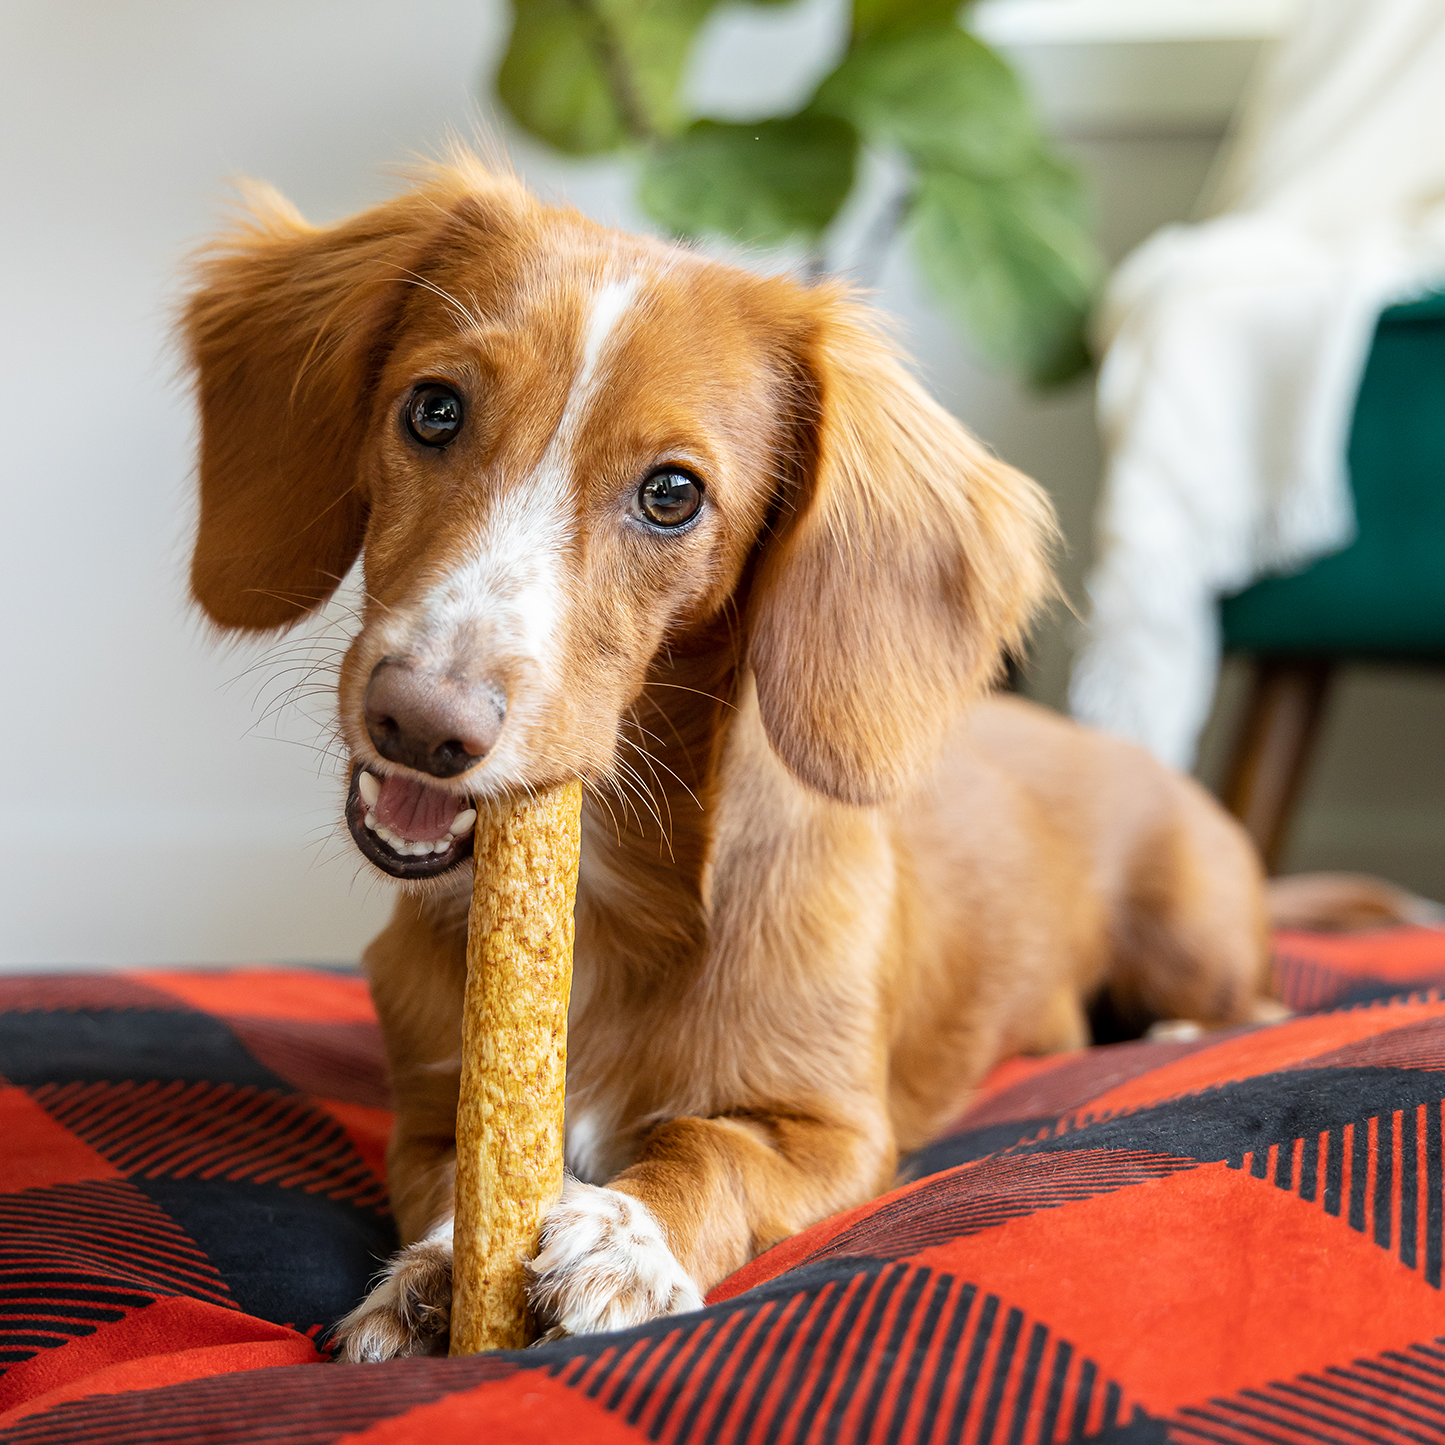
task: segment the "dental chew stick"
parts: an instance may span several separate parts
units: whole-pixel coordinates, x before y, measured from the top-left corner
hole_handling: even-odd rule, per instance
[[[450,1353],[457,1355],[530,1344],[523,1260],[535,1253],[543,1215],[562,1193],[567,1011],[571,984],[575,892],[580,848],[581,785],[575,782],[525,801],[479,809],[474,846],[475,879],[469,918],[455,1184],[454,1266]]]

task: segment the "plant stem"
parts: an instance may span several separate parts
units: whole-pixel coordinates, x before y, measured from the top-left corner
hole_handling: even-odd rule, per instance
[[[661,137],[647,114],[635,79],[613,29],[604,16],[597,0],[572,0],[573,5],[591,22],[594,46],[624,130],[635,141],[649,144]]]
[[[891,245],[912,207],[914,190],[911,178],[877,215],[866,233],[854,268],[862,284],[871,289],[879,285]]]

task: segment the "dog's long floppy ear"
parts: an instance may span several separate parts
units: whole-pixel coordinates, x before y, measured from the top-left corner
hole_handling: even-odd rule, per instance
[[[328,599],[361,550],[369,505],[357,467],[374,384],[409,293],[449,228],[460,224],[473,177],[440,166],[429,184],[330,228],[312,228],[280,195],[259,186],[250,191],[245,219],[202,254],[181,326],[201,410],[199,525],[191,566],[192,595],[212,620],[227,629],[266,630],[290,624]]]
[[[867,805],[893,797],[934,760],[948,728],[966,703],[996,679],[1005,649],[1018,643],[1034,612],[1053,587],[1047,555],[1056,533],[1051,505],[1038,486],[988,453],[908,375],[865,311],[839,290],[824,290],[794,358],[799,398],[793,435],[785,440],[786,465],[794,471],[753,584],[749,605],[749,654],[767,736],[798,779],[836,799]]]

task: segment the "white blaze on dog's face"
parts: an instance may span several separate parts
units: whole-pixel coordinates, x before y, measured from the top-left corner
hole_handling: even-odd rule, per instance
[[[568,550],[579,531],[574,465],[579,440],[611,363],[614,344],[625,339],[624,322],[639,285],[635,275],[605,282],[583,300],[585,315],[581,354],[560,418],[540,460],[527,476],[499,485],[477,527],[467,559],[429,592],[420,605],[423,633],[440,638],[443,651],[463,652],[483,629],[499,662],[509,652],[517,667],[506,706],[514,725],[491,755],[489,771],[495,779],[507,771],[506,754],[519,758],[526,715],[545,708],[547,684],[556,682],[562,671],[561,646],[568,599],[563,573]],[[379,631],[385,639],[406,629],[384,624]]]
[[[392,875],[421,881],[448,872],[468,854],[477,801],[623,770],[618,729],[653,668],[714,658],[751,671],[766,738],[799,781],[852,804],[892,797],[929,764],[963,701],[983,687],[1046,587],[1047,504],[1034,486],[989,455],[913,382],[846,288],[756,275],[540,205],[517,184],[462,163],[437,168],[420,188],[330,229],[311,228],[277,196],[253,196],[251,214],[203,259],[183,324],[201,408],[200,518],[191,572],[195,598],[218,627],[261,631],[288,626],[325,600],[360,554],[367,588],[363,624],[341,668],[339,720],[354,761],[347,820],[363,854]]]
[[[620,714],[642,689],[652,657],[714,616],[732,591],[778,482],[770,464],[784,379],[752,335],[729,271],[640,241],[629,255],[610,242],[593,254],[521,254],[503,283],[478,287],[463,247],[411,292],[380,379],[362,477],[372,505],[365,545],[366,618],[342,668],[341,721],[356,764],[378,782],[355,778],[348,819],[366,856],[397,876],[420,878],[446,872],[464,852],[470,801],[607,773],[614,763]]]

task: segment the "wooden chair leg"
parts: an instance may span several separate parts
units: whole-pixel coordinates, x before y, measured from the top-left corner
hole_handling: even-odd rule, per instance
[[[1270,873],[1276,872],[1300,789],[1314,747],[1335,664],[1331,660],[1308,658],[1259,658],[1255,660],[1251,692],[1231,760],[1224,792],[1224,803],[1252,836]]]

